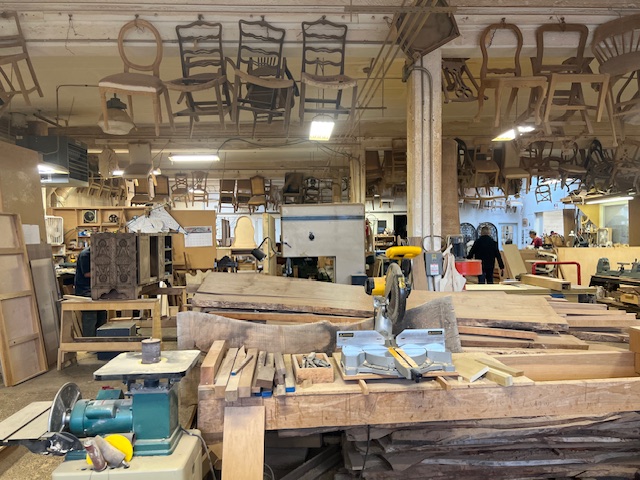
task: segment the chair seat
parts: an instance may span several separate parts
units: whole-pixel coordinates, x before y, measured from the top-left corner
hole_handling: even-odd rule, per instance
[[[352,88],[357,85],[357,80],[345,75],[336,75],[328,76],[316,75],[305,72],[301,73],[301,81],[313,86],[320,88],[330,88],[337,89]]]
[[[253,205],[260,205],[266,203],[266,195],[254,195],[248,200],[248,204]]]
[[[558,169],[563,172],[579,174],[585,174],[587,171],[587,169],[581,166],[575,165],[559,165]]]
[[[612,76],[617,76],[632,72],[640,68],[640,51],[626,53],[609,59],[607,61],[600,65],[599,70],[601,74],[609,74]]]
[[[500,168],[496,162],[492,160],[477,160],[473,162],[474,170],[478,173],[490,173],[499,172]]]
[[[149,75],[137,73],[120,73],[105,77],[98,82],[99,88],[111,88],[127,90],[134,92],[142,92],[157,93],[163,91],[165,87],[163,82],[159,78],[152,75]]]
[[[513,179],[528,178],[531,176],[529,172],[523,168],[513,167],[510,167],[503,169],[503,175],[505,179]]]

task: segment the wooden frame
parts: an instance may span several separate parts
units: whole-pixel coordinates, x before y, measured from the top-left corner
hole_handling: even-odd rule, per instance
[[[18,214],[0,213],[0,231],[4,232],[0,240],[0,266],[3,270],[4,280],[0,280],[0,360],[4,385],[11,386],[34,377],[47,371],[47,361],[46,354],[35,296],[22,229],[20,218]]]

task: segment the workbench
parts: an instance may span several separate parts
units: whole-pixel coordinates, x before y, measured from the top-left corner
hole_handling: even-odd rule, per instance
[[[104,342],[90,341],[88,337],[74,337],[74,312],[91,311],[151,310],[152,322],[152,337],[162,340],[161,317],[161,308],[160,299],[156,298],[129,300],[99,300],[95,301],[88,298],[75,297],[71,299],[65,299],[62,303],[62,313],[60,331],[60,343],[58,351],[57,370],[61,370],[67,361],[73,359],[77,351],[103,351],[107,352],[140,351],[141,347],[140,341],[145,337],[141,337],[135,341],[112,341]]]
[[[345,381],[337,374],[333,383],[314,384],[307,388],[296,387],[296,391],[282,396],[241,398],[231,404],[216,396],[214,385],[200,384],[198,391],[198,427],[208,441],[218,438],[223,429],[225,410],[228,406],[239,407],[262,406],[265,411],[265,430],[398,424],[454,420],[561,415],[597,415],[609,413],[640,410],[640,377],[636,372],[634,351],[619,351],[611,352],[585,351],[578,353],[565,353],[506,355],[496,357],[506,365],[523,369],[526,376],[514,377],[512,387],[503,387],[485,378],[472,383],[463,380],[447,380],[448,385],[445,389],[441,383],[433,381],[413,382],[405,380],[385,380],[367,381],[365,387],[357,381]]]

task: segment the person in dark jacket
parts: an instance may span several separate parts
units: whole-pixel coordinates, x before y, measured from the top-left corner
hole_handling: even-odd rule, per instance
[[[89,297],[91,297],[90,247],[86,247],[78,256],[76,266],[76,271],[74,281],[74,289],[75,295]],[[82,335],[85,337],[96,337],[97,328],[105,324],[107,320],[107,311],[82,311]]]
[[[467,257],[469,259],[475,258],[482,261],[482,275],[478,276],[478,284],[493,284],[493,272],[496,259],[501,270],[501,275],[504,275],[504,263],[500,255],[497,242],[492,239],[490,235],[490,230],[487,226],[481,228],[481,236],[474,243]]]

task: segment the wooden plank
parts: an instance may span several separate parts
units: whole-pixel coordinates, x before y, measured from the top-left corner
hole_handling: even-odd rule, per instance
[[[237,401],[239,397],[238,393],[238,389],[241,375],[235,375],[231,374],[227,383],[224,396],[226,401],[231,402]],[[244,347],[242,347],[238,350],[231,372],[235,370],[240,368],[240,365],[242,365],[246,357],[246,353]]]
[[[215,378],[214,387],[217,398],[224,398],[227,384],[231,375],[230,374],[237,354],[239,349],[237,348],[229,348]]]
[[[524,370],[525,376],[535,381],[581,380],[585,379],[635,377],[635,360],[633,352],[597,352],[583,351],[585,352],[532,355],[523,354],[511,355],[500,355],[499,360],[508,366]]]
[[[313,323],[325,321],[336,323],[344,323],[353,322],[355,319],[363,317],[354,317],[335,315],[327,315],[308,313],[264,312],[246,311],[248,312],[226,309],[214,309],[207,312],[212,313],[228,318],[241,320],[260,321],[265,321],[269,323],[281,323],[285,324],[290,323],[298,324],[303,323]]]
[[[502,246],[503,252],[503,258],[510,271],[513,279],[514,278],[519,275],[528,273],[523,259],[518,248],[516,244],[506,244]]]
[[[530,285],[540,286],[541,287],[556,291],[561,291],[570,290],[571,284],[569,281],[540,275],[524,274],[520,278],[523,283]]]
[[[502,386],[508,387],[513,385],[513,377],[509,374],[503,371],[495,369],[490,367],[488,371],[486,372],[485,377],[490,380]]]
[[[461,335],[461,341],[463,346],[468,347],[485,347],[508,348],[526,348],[557,349],[575,349],[586,350],[590,347],[587,343],[571,335],[567,335],[561,334],[557,335],[553,334],[546,335],[542,334],[538,334],[537,340],[534,341],[482,336]]]
[[[291,354],[285,354],[283,357],[285,365],[286,370],[285,377],[285,387],[287,392],[295,392],[295,379],[293,371],[293,367],[292,362],[293,362]]]
[[[225,407],[222,461],[222,480],[257,480],[263,478],[264,456],[265,408],[261,406],[253,406],[249,407]]]
[[[44,245],[49,252],[49,258],[33,259],[30,260],[32,278],[38,309],[41,327],[48,365],[54,364],[57,359],[57,351],[59,346],[60,334],[59,330],[60,318],[60,307],[58,302],[60,297],[58,282],[56,278],[53,262],[51,256],[51,245]]]
[[[0,440],[5,440],[9,438],[26,425],[30,423],[43,414],[47,417],[52,401],[39,401],[32,403],[0,422]],[[45,430],[41,433],[46,433],[47,429],[45,425]]]
[[[227,350],[226,341],[224,340],[218,340],[213,343],[201,365],[200,370],[200,385],[206,385],[213,384],[215,376]]]
[[[519,339],[535,340],[537,337],[537,333],[529,331],[516,330],[485,327],[475,327],[459,325],[458,328],[460,334],[477,335],[492,336]]]
[[[276,380],[278,384],[284,384],[284,380],[286,372],[286,367],[284,361],[283,354],[279,352],[275,352],[274,355],[276,374]]]
[[[240,373],[240,379],[238,387],[238,394],[240,398],[250,397],[252,393],[252,385],[259,353],[257,349],[248,349],[247,356],[252,358]]]
[[[596,316],[580,316],[568,317],[567,321],[570,327],[623,327],[640,326],[640,320],[636,319],[632,313],[630,317],[624,316],[613,318],[609,317],[605,318]]]
[[[260,350],[258,356],[256,364],[254,373],[252,378],[251,389],[252,394],[259,394],[261,390],[261,387],[257,386],[257,375],[260,368],[264,367],[266,359],[267,352],[263,350]]]
[[[453,355],[453,361],[457,371],[462,378],[471,383],[477,380],[488,372],[489,367],[481,364],[467,356],[457,355]]]

